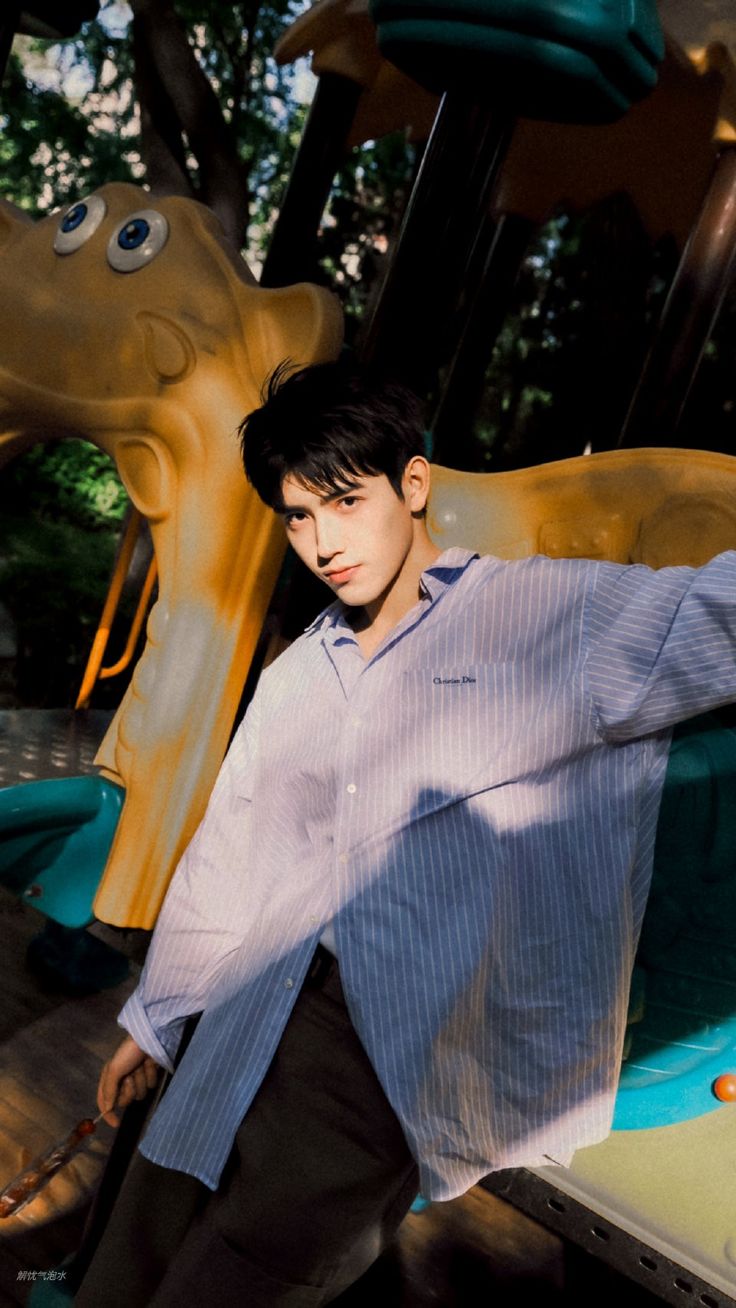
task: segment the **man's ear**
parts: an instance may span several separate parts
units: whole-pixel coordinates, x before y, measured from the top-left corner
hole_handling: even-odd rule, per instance
[[[405,468],[402,480],[402,484],[405,500],[413,513],[422,514],[426,507],[429,493],[431,478],[431,470],[427,459],[419,455],[415,455],[408,462]]]

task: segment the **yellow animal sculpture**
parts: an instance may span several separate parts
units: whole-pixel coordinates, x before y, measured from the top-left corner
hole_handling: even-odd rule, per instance
[[[301,365],[336,356],[341,342],[341,313],[333,296],[307,283],[273,291],[260,288],[239,254],[226,244],[216,217],[205,207],[182,197],[155,198],[132,185],[114,183],[60,214],[34,223],[7,203],[0,210],[0,458],[9,457],[35,440],[83,435],[113,456],[131,499],[150,523],[159,572],[159,596],[149,618],[147,646],[96,759],[104,774],[126,788],[126,802],[94,908],[99,919],[119,926],[152,926],[171,874],[203,811],[223,753],[283,552],[280,528],[244,481],[236,431],[244,415],[257,406],[265,377],[286,357]]]

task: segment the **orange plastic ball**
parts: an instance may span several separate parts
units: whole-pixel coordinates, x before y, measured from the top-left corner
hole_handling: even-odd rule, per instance
[[[715,1097],[722,1102],[736,1102],[736,1072],[730,1072],[719,1075],[715,1080],[712,1087]]]

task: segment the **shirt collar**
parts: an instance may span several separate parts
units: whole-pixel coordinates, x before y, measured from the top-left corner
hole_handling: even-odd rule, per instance
[[[466,570],[471,561],[479,557],[478,553],[461,547],[450,547],[443,551],[429,568],[425,569],[420,578],[420,589],[422,594],[434,601],[451,586],[456,583]]]
[[[478,553],[461,547],[450,547],[443,551],[428,568],[423,571],[420,578],[420,592],[422,597],[428,599],[433,603],[462,576],[471,561],[479,557]],[[331,628],[344,628],[352,634],[352,629],[347,620],[347,606],[337,599],[316,617],[310,625],[305,628],[305,634],[310,634],[318,630],[325,631]]]

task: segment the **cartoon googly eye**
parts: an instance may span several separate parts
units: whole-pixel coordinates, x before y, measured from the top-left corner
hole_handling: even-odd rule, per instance
[[[81,247],[97,230],[107,211],[106,203],[100,196],[94,194],[68,207],[59,221],[53,243],[53,248],[57,254],[64,255],[72,253]]]
[[[154,209],[143,209],[131,215],[115,229],[107,245],[107,259],[112,268],[120,272],[132,272],[149,263],[159,252],[167,241],[169,229],[168,223],[164,215]]]

